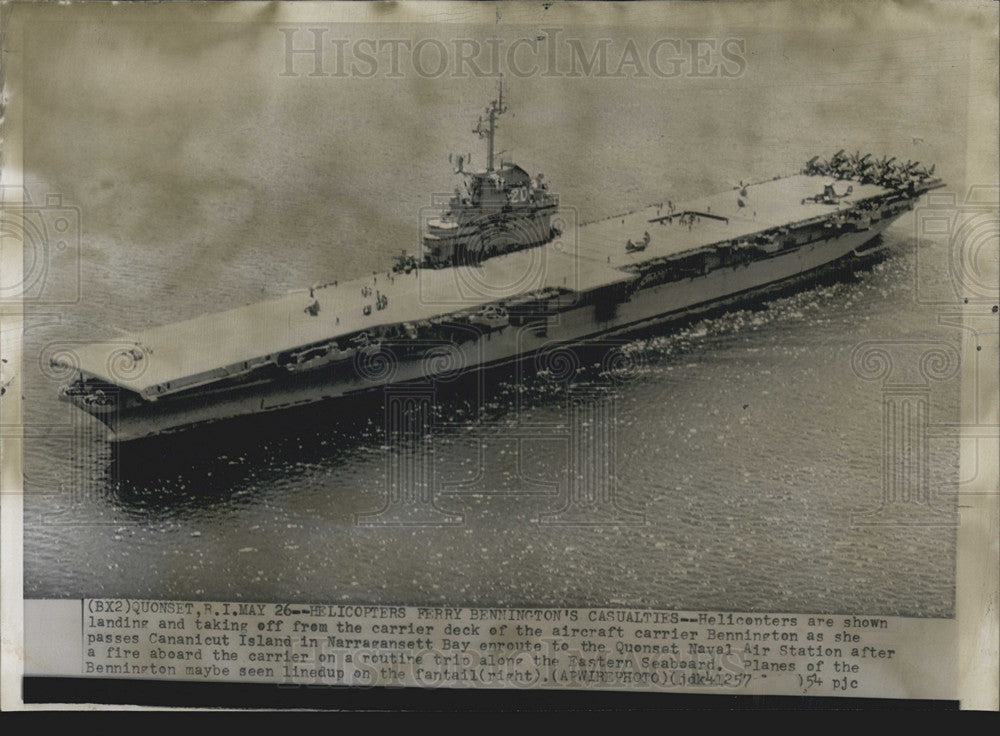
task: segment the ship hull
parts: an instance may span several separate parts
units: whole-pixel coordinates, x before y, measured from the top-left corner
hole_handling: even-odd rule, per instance
[[[702,275],[643,288],[641,284],[611,304],[580,298],[580,306],[564,308],[556,314],[497,330],[485,330],[462,342],[430,341],[424,345],[383,343],[378,351],[346,363],[336,364],[301,374],[268,376],[236,386],[212,388],[149,402],[115,401],[109,410],[95,416],[110,428],[112,441],[127,442],[241,416],[273,412],[321,401],[375,391],[399,384],[426,383],[526,357],[557,344],[576,343],[625,332],[654,323],[675,320],[806,276],[838,261],[850,261],[870,254],[878,248],[865,248],[896,218],[886,218],[864,231],[843,233],[750,263],[718,268]]]

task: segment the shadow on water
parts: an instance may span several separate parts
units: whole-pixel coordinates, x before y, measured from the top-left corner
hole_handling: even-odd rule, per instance
[[[830,266],[805,278],[746,296],[671,321],[631,330],[612,339],[572,346],[573,370],[565,371],[561,365],[540,367],[534,355],[509,364],[469,372],[448,382],[435,383],[429,417],[410,423],[411,430],[404,439],[386,432],[385,389],[270,413],[227,420],[173,434],[111,446],[105,461],[101,480],[119,506],[137,512],[176,513],[230,503],[235,495],[280,481],[293,480],[320,469],[338,468],[350,462],[371,462],[373,452],[380,463],[391,444],[420,441],[428,434],[440,437],[456,432],[455,425],[501,419],[512,411],[558,406],[570,388],[582,384],[614,390],[643,378],[628,369],[609,376],[606,359],[610,351],[624,348],[631,360],[670,363],[686,359],[686,353],[699,348],[700,342],[681,341],[668,353],[647,348],[644,356],[641,339],[679,333],[696,322],[739,309],[753,311],[766,310],[772,300],[814,288],[859,280],[868,269],[886,258],[887,250],[879,250],[865,259]],[[399,420],[406,422],[413,412],[404,411]]]
[[[432,384],[434,397],[427,413],[419,414],[419,409],[405,408],[393,420],[393,426],[406,425],[405,435],[387,432],[386,390],[380,387],[359,395],[323,401],[261,415],[236,418],[164,436],[111,445],[103,470],[103,480],[118,504],[135,510],[176,509],[177,504],[201,508],[229,502],[233,495],[250,488],[290,481],[321,469],[338,468],[350,463],[382,462],[386,451],[423,441],[427,435],[443,436],[457,432],[456,427],[496,419],[515,409],[515,400],[521,408],[544,406],[561,399],[570,383],[561,376],[540,375],[532,358],[468,373],[446,383]],[[598,362],[606,348],[579,345],[573,352],[582,367],[590,358]],[[574,378],[599,381],[598,377],[583,376],[581,370]]]

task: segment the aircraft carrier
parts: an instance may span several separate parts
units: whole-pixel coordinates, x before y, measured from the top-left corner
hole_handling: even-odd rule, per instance
[[[678,317],[805,276],[830,264],[864,258],[882,246],[878,236],[924,193],[944,184],[918,163],[838,152],[828,160],[812,159],[795,175],[737,185],[728,191],[686,202],[661,201],[646,208],[561,233],[558,223],[558,201],[541,175],[534,176],[493,153],[497,121],[506,111],[502,87],[472,131],[486,140],[485,170],[466,171],[467,156],[452,160],[461,183],[441,213],[424,227],[419,254],[401,253],[391,271],[305,288],[278,298],[98,342],[52,357],[52,365],[73,375],[59,396],[109,426],[111,441],[124,442],[241,416],[275,411],[404,383],[450,380],[464,372],[517,359],[560,344],[579,342]]]

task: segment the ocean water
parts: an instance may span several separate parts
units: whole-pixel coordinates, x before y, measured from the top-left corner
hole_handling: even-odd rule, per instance
[[[58,383],[43,359],[53,344],[94,340],[268,297],[321,281],[384,270],[400,248],[414,249],[431,193],[451,191],[447,152],[479,149],[468,129],[493,89],[475,78],[400,90],[396,80],[281,80],[250,65],[235,86],[195,77],[182,60],[154,91],[143,86],[145,50],[139,42],[116,49],[135,63],[120,63],[92,48],[88,70],[71,65],[97,30],[70,28],[37,72],[63,71],[26,98],[26,116],[40,121],[25,138],[25,166],[37,196],[56,190],[82,211],[81,258],[48,275],[55,281],[79,280],[81,299],[71,306],[29,308],[25,318],[25,490],[24,565],[26,597],[116,596],[221,600],[608,606],[953,616],[958,440],[938,433],[929,440],[932,525],[919,507],[880,526],[867,523],[882,503],[883,387],[854,374],[851,353],[860,342],[928,341],[956,346],[960,335],[915,298],[915,286],[949,291],[946,238],[914,246],[914,214],[905,215],[884,234],[889,254],[878,263],[737,309],[628,337],[625,348],[634,366],[613,388],[614,519],[600,524],[547,524],[569,497],[566,383],[530,371],[494,370],[482,382],[460,381],[439,393],[430,427],[412,439],[434,468],[433,503],[452,524],[395,526],[380,523],[394,449],[386,440],[381,397],[319,405],[118,451],[101,439],[98,425],[55,400]],[[925,103],[929,81],[896,80],[889,96],[863,86],[851,92],[879,104],[839,106],[829,87],[780,84],[781,75],[823,75],[820,54],[793,69],[765,68],[747,90],[681,81],[524,80],[510,92],[514,116],[501,129],[510,157],[533,172],[543,170],[568,215],[583,223],[667,198],[677,201],[794,170],[814,154],[855,148],[937,161],[939,173],[960,183],[963,164],[962,122]],[[934,423],[958,422],[958,379],[933,385],[929,412]],[[573,384],[602,383],[592,355],[582,352]],[[67,113],[61,95],[102,100]],[[525,425],[547,428],[518,441]],[[358,515],[375,514],[375,524],[357,524]]]

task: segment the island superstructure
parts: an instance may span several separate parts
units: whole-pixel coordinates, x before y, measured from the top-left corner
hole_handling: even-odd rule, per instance
[[[483,171],[467,171],[468,157],[457,158],[456,173],[463,181],[440,216],[427,223],[418,255],[402,254],[391,271],[295,291],[281,297],[86,345],[51,359],[54,366],[73,374],[59,395],[108,425],[114,441],[128,441],[240,416],[275,411],[406,382],[430,382],[533,354],[555,344],[579,342],[680,316],[807,275],[830,264],[862,258],[881,247],[878,235],[927,191],[943,185],[930,167],[840,152],[827,161],[813,158],[798,174],[751,183],[684,203],[667,201],[561,233],[555,222],[559,204],[544,180],[497,156],[494,147],[497,119],[506,112],[502,89],[474,130],[487,141],[486,165]]]
[[[497,255],[542,244],[549,241],[558,234],[552,227],[552,217],[558,207],[558,201],[549,191],[542,173],[533,178],[521,167],[501,161],[496,167],[494,147],[497,119],[506,112],[501,82],[497,99],[489,104],[473,131],[486,141],[486,169],[481,172],[466,171],[464,167],[469,157],[458,155],[455,173],[464,176],[463,187],[456,187],[454,194],[441,216],[429,221],[423,239],[423,264],[428,267],[444,267],[478,262]]]

